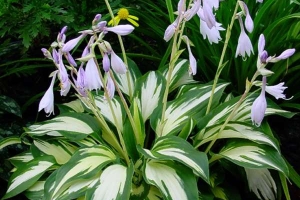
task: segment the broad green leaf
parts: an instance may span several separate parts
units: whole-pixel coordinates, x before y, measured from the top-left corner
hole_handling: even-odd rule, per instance
[[[26,153],[23,153],[19,155],[9,158],[9,160],[13,165],[17,167],[21,167],[23,166],[30,161],[34,159],[33,155],[31,154],[33,153],[28,152],[24,152]]]
[[[153,147],[151,151],[153,153],[161,160],[175,160],[179,162],[193,170],[194,173],[202,178],[207,182],[209,183],[209,168],[207,155],[205,153],[198,151],[190,144],[185,140],[179,137],[175,136],[166,136],[164,137],[160,137],[156,142]]]
[[[39,140],[34,140],[34,144],[39,150],[48,155],[52,155],[55,159],[57,163],[61,165],[66,163],[71,157],[75,150],[76,149],[71,149],[71,151],[68,151],[70,150],[64,148],[61,144],[57,143],[49,143],[45,141]]]
[[[185,91],[180,92],[176,99],[170,102],[168,102],[167,107],[165,114],[164,120],[165,121],[161,122],[161,107],[158,107],[155,112],[151,117],[151,125],[155,131],[158,136],[161,136],[178,133],[188,121],[192,117],[195,115],[199,116],[200,115],[204,115],[204,109],[208,102],[209,98],[211,94],[211,84],[206,85],[196,86],[190,88],[182,89]],[[218,84],[215,90],[215,94],[214,103],[218,102],[227,84]]]
[[[44,187],[45,181],[37,181],[37,182],[25,191],[24,193],[27,198],[31,200],[39,200],[44,194]]]
[[[0,95],[0,110],[2,110],[15,115],[19,117],[22,117],[22,113],[20,107],[15,100],[9,97],[4,95]]]
[[[177,88],[183,85],[192,83],[196,83],[196,80],[195,82],[190,74],[189,76],[189,64],[188,60],[184,59],[177,61],[177,62],[172,72],[171,77],[170,89],[169,91],[171,92]],[[163,73],[163,75],[167,78],[168,69],[166,69]]]
[[[64,136],[72,140],[80,140],[95,132],[99,133],[101,131],[100,130],[95,119],[89,115],[88,114],[78,113],[63,113],[63,114],[50,120],[40,123],[42,124],[29,126],[29,131],[26,132],[29,134],[35,136],[42,136],[46,134],[47,135]]]
[[[214,154],[210,161],[221,158],[222,157],[240,166],[247,168],[269,168],[277,170],[283,172],[287,177],[289,173],[288,168],[284,160],[278,151],[271,147],[270,146],[257,144],[249,141],[236,140],[226,144],[224,148],[217,154]]]
[[[84,112],[84,108],[81,101],[78,99],[67,103],[61,104],[67,107],[72,109],[74,111],[78,113],[82,113]]]
[[[96,145],[94,146],[80,149],[76,152],[74,154],[69,161],[58,169],[56,175],[50,179],[48,178],[45,185],[45,193],[46,191],[45,198],[48,199],[52,199],[56,198],[61,195],[64,191],[72,185],[74,181],[82,179],[89,179],[93,177],[98,174],[101,169],[111,162],[117,159],[116,158],[115,154],[108,148],[102,145]]]
[[[109,121],[114,125],[122,132],[123,130],[123,125],[125,117],[126,114],[120,99],[117,97],[115,96],[112,100],[111,98],[112,111],[111,109],[108,102],[105,98],[103,94],[103,92],[101,92],[101,95],[95,95],[95,102],[97,106],[100,110],[102,115]],[[115,114],[116,120],[117,121],[114,120],[113,113]]]
[[[166,200],[189,200],[198,198],[198,193],[196,181],[195,177],[190,169],[180,164],[176,164],[172,162],[163,162],[151,160],[146,163],[144,171],[144,177],[147,183],[158,187]]]
[[[163,96],[165,89],[165,78],[158,72],[151,71],[139,79],[138,80],[136,84],[135,92],[134,96],[141,111],[141,113],[143,117],[144,122],[148,119],[156,107],[162,102]]]
[[[52,157],[53,156],[44,156],[35,159],[23,165],[23,167],[17,168],[17,169],[10,178],[9,182],[9,186],[5,195],[2,199],[7,199],[16,195],[24,191],[33,185],[55,162]]]
[[[89,192],[87,195],[86,199],[96,200],[101,199],[120,200],[129,199],[131,188],[133,172],[133,164],[128,167],[119,164],[115,164],[106,168],[102,173],[99,180],[99,183],[94,186],[95,190],[93,192]]]
[[[12,137],[7,137],[0,140],[0,150],[6,147],[7,146],[15,144],[20,144],[21,142],[21,141],[20,137],[16,136],[10,136]]]
[[[260,144],[265,144],[269,145],[273,147],[278,151],[279,151],[279,147],[278,143],[276,139],[269,136],[254,128],[255,127],[246,123],[240,123],[236,122],[238,123],[229,123],[224,129],[218,136],[218,139],[233,138],[238,138],[247,139]],[[212,141],[218,133],[222,125],[221,123],[221,125],[213,126],[213,127],[206,130],[201,139],[199,136],[196,141],[195,139],[194,145],[196,146],[200,146],[205,143]]]

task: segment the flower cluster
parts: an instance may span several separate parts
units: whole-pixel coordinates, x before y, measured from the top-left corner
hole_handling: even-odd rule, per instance
[[[111,78],[110,71],[111,67],[115,73],[123,74],[127,72],[127,67],[120,57],[114,52],[109,42],[104,40],[105,36],[109,31],[122,36],[130,34],[135,28],[131,25],[119,25],[112,27],[107,27],[107,21],[101,21],[101,14],[97,14],[92,23],[93,25],[91,30],[87,30],[81,31],[79,36],[66,42],[66,35],[67,27],[63,27],[61,31],[58,33],[57,40],[51,44],[51,48],[52,53],[47,49],[43,48],[42,51],[44,53],[45,57],[53,61],[57,69],[49,75],[52,79],[51,84],[41,100],[39,106],[39,111],[43,110],[49,115],[53,113],[54,115],[54,100],[53,87],[57,76],[60,82],[60,92],[61,96],[66,96],[68,93],[72,85],[80,96],[86,97],[88,91],[101,89],[105,84],[106,86],[109,98],[113,98],[115,90],[114,84]],[[87,36],[90,36],[89,41],[82,53],[81,57],[75,60],[71,55],[71,51]],[[97,45],[102,55],[102,66],[106,78],[104,79],[99,68],[98,62],[95,56],[94,49]],[[63,57],[65,58],[68,64],[64,63]],[[77,70],[78,62],[81,62],[79,67]],[[71,79],[68,73],[69,70],[71,73]]]

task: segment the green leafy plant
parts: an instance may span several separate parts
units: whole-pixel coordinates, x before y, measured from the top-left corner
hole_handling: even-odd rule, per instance
[[[54,100],[53,89],[57,76],[60,83],[60,94],[66,97],[71,87],[75,90],[76,100],[58,106],[61,114],[51,119],[27,127],[21,139],[7,138],[0,141],[2,147],[23,141],[30,146],[30,150],[9,159],[15,168],[10,178],[7,191],[3,199],[8,199],[22,192],[30,199],[70,199],[171,199],[241,199],[245,193],[239,192],[241,188],[248,188],[259,198],[274,199],[280,194],[277,190],[283,190],[286,198],[290,200],[286,178],[290,178],[299,186],[299,176],[286,161],[280,151],[279,142],[273,134],[267,122],[262,120],[265,115],[276,114],[291,118],[295,113],[283,110],[270,99],[266,99],[266,91],[277,98],[285,99],[283,84],[272,86],[266,84],[266,79],[274,73],[267,68],[268,64],[286,59],[295,53],[295,49],[287,49],[278,56],[268,56],[266,43],[269,39],[260,34],[258,42],[258,52],[256,70],[247,76],[244,93],[240,96],[225,91],[231,83],[218,80],[228,63],[226,59],[232,30],[237,18],[240,23],[246,17],[245,27],[250,33],[253,29],[247,5],[241,1],[234,1],[223,47],[218,62],[213,82],[203,83],[196,82],[193,77],[197,72],[197,63],[191,49],[198,44],[190,39],[186,26],[198,11],[201,19],[208,26],[217,27],[212,15],[200,13],[212,11],[218,6],[206,7],[205,2],[195,1],[187,2],[180,0],[177,9],[173,8],[171,0],[166,2],[171,23],[165,30],[164,39],[171,42],[164,58],[168,58],[168,63],[162,62],[159,69],[142,74],[135,62],[126,55],[122,37],[131,33],[135,29],[131,24],[119,25],[108,2],[105,1],[114,26],[110,28],[99,13],[93,19],[91,28],[80,32],[78,37],[66,40],[67,27],[63,27],[49,49],[42,49],[45,57],[52,61],[56,68],[50,75],[52,83],[39,103],[39,111],[43,110],[49,115],[54,114]],[[249,56],[253,51],[250,39],[241,45],[241,41],[237,45],[236,55]],[[106,41],[107,35],[117,33],[117,40],[120,44],[123,60],[114,52],[112,43]],[[80,57],[75,61],[71,53],[74,48],[80,48],[83,41],[88,41]],[[128,9],[124,9],[118,12],[119,20],[128,19],[129,15]],[[240,41],[246,38],[242,22]],[[260,93],[252,90],[253,85],[261,87]],[[238,184],[229,184],[233,176],[237,180]],[[256,81],[259,76],[263,76],[262,81]],[[177,17],[173,15],[173,10],[177,10]],[[232,169],[234,175],[228,176]]]

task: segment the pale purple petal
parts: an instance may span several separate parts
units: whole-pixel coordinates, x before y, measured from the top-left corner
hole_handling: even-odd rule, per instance
[[[78,71],[77,75],[76,86],[80,94],[81,95],[85,97],[87,96],[87,94],[85,88],[86,85],[85,80],[85,72],[82,66],[83,65],[81,65]]]
[[[176,28],[173,23],[169,25],[165,31],[164,36],[164,38],[163,39],[167,42],[172,38],[175,32]]]
[[[188,21],[195,15],[196,15],[201,6],[201,1],[199,0],[195,0],[191,8],[189,9],[184,13],[184,17],[186,21]]]
[[[179,14],[180,15],[186,11],[186,4],[185,0],[179,0],[177,7],[177,10]]]
[[[44,109],[45,113],[49,114],[47,116],[51,115],[53,113],[54,115],[54,95],[53,90],[54,84],[56,77],[57,71],[55,71],[52,77],[51,83],[49,87],[44,95],[41,100],[39,104],[39,106],[38,111],[42,111],[40,110]]]
[[[110,27],[106,28],[107,31],[110,31],[122,36],[130,34],[134,29],[135,28],[131,25],[116,25],[118,26]]]
[[[283,95],[284,90],[288,87],[283,86],[284,84],[284,82],[282,82],[278,84],[273,86],[266,86],[266,92],[273,96],[277,99],[286,99],[286,97],[284,93]]]
[[[245,23],[246,30],[251,33],[253,31],[254,25],[253,21],[249,13],[248,7],[247,6],[243,1],[239,1],[240,5],[241,5],[245,15],[246,16]]]
[[[265,46],[265,38],[263,34],[261,34],[259,38],[258,45],[258,55],[260,56],[264,50]]]
[[[45,48],[42,48],[41,50],[46,58],[53,60],[51,59],[53,59],[50,52]]]
[[[246,34],[244,30],[242,30],[239,37],[238,41],[238,45],[236,51],[235,57],[239,56],[237,55],[242,55],[240,56],[245,57],[246,55],[247,54],[250,58],[251,53],[253,53],[253,47],[250,39],[247,34]]]
[[[274,57],[273,55],[273,57],[269,57],[267,60],[267,62],[269,62],[274,63],[284,59],[286,59],[293,55],[295,53],[295,49],[288,49],[286,50],[279,55],[278,57]]]
[[[216,23],[215,17],[213,13],[212,9],[204,0],[203,5],[203,11],[204,19],[206,20],[204,20],[207,24],[207,25],[210,29],[217,24]]]
[[[86,36],[86,34],[81,34],[80,36],[74,39],[70,40],[66,43],[64,45],[62,49],[62,52],[68,52],[72,50],[79,42],[80,40]]]
[[[67,71],[63,63],[62,58],[61,52],[60,51],[59,58],[59,75],[60,83],[61,91],[60,89],[61,96],[66,96],[70,89],[71,85],[69,81],[69,79]]]
[[[265,114],[267,106],[267,104],[265,96],[266,78],[264,75],[262,83],[262,89],[260,94],[255,100],[252,105],[251,110],[251,117],[252,123],[258,127],[259,126],[260,126]]]
[[[118,73],[119,74],[125,74],[127,70],[125,65],[121,58],[120,57],[116,55],[114,51],[112,51],[111,54],[111,67],[113,68],[114,72]]]
[[[102,62],[103,68],[105,72],[108,72],[110,68],[110,61],[107,53],[104,53]]]
[[[190,67],[189,72],[190,70],[189,74],[195,75],[197,71],[197,65],[196,60],[192,53],[190,46],[188,37],[187,36],[183,36],[183,37],[185,40],[186,41],[189,55],[189,65]]]
[[[93,58],[91,58],[87,63],[85,71],[85,87],[90,90],[96,89],[95,90],[101,89],[102,85],[99,74],[96,64]]]
[[[201,19],[200,20],[200,32],[202,35],[204,39],[208,39],[210,44],[214,43],[218,43],[222,38],[221,38],[219,30],[220,31],[222,31],[226,29],[222,28],[220,23],[216,22],[216,26],[212,27],[211,29],[208,27],[206,22]]]
[[[115,86],[113,81],[109,74],[108,73],[107,80],[107,85],[106,85],[109,98],[112,99],[114,96],[115,90]]]
[[[67,55],[66,56],[69,63],[71,65],[75,67],[77,67],[77,64],[72,56],[69,52],[66,52]]]

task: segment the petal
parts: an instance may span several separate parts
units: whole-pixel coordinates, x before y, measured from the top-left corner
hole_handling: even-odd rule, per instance
[[[91,58],[87,63],[85,71],[85,87],[90,90],[94,90],[93,89],[97,90],[101,88],[102,84],[100,79],[98,70],[95,62],[93,58]]]
[[[127,18],[128,21],[134,25],[134,26],[139,27],[139,24],[137,22],[130,18]]]
[[[167,42],[172,38],[175,32],[176,28],[174,25],[174,23],[173,23],[169,25],[165,31],[164,36],[164,38],[163,39]]]
[[[266,100],[264,92],[262,92],[255,100],[252,105],[251,110],[251,117],[252,123],[258,127],[260,126],[262,121],[264,117],[267,106]]]
[[[110,68],[110,61],[107,53],[104,53],[102,62],[103,68],[105,72],[108,72]]]
[[[127,70],[127,69],[124,63],[120,57],[116,55],[114,51],[112,51],[111,54],[111,65],[113,69],[116,73],[123,74],[125,74]]]
[[[68,52],[70,51],[78,44],[80,40],[86,36],[86,34],[81,34],[80,36],[74,39],[70,40],[66,43],[63,45],[62,52]]]
[[[53,90],[54,84],[56,77],[58,71],[56,70],[53,75],[50,86],[49,87],[42,98],[39,104],[38,112],[39,110],[40,112],[43,108],[45,112],[46,113],[48,114],[48,117],[52,112],[54,115],[54,95]]]
[[[118,26],[110,27],[106,28],[107,31],[110,31],[122,36],[130,34],[134,29],[135,28],[131,25],[116,25]]]
[[[259,38],[258,45],[258,51],[259,57],[261,55],[264,50],[265,44],[265,38],[263,34],[261,34]]]

